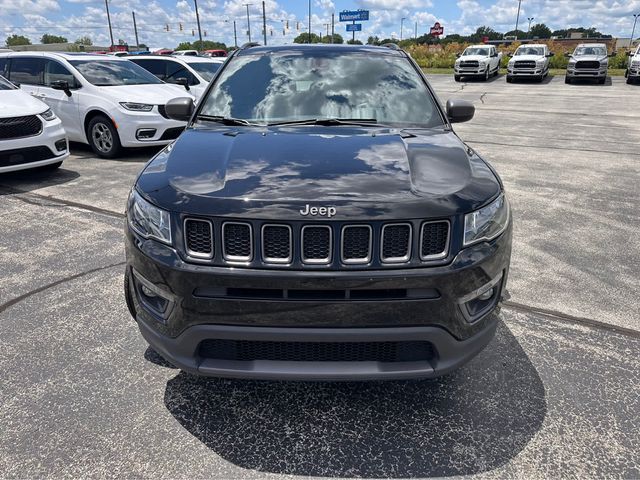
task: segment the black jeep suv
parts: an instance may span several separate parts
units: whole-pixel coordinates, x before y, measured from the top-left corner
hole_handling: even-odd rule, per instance
[[[190,121],[185,133],[148,163],[135,182],[127,204],[125,299],[145,339],[165,358],[184,371],[210,376],[279,379],[359,380],[439,376],[463,365],[491,341],[498,322],[497,313],[507,279],[511,248],[511,216],[501,181],[495,171],[453,132],[451,123],[469,120],[475,112],[472,103],[451,99],[443,109],[420,69],[404,51],[390,47],[322,45],[257,46],[253,44],[237,50],[222,67],[196,107],[190,99],[177,99],[165,105],[168,117]]]

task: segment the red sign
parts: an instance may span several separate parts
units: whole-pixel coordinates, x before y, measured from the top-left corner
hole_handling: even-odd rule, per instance
[[[444,29],[439,22],[436,22],[433,27],[431,27],[430,31],[430,35],[436,37],[440,36],[444,34]]]

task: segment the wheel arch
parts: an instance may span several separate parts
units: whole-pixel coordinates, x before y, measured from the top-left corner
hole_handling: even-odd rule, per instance
[[[83,130],[85,137],[86,143],[90,143],[89,142],[88,126],[92,119],[98,116],[103,116],[110,120],[114,127],[118,130],[117,126],[114,121],[112,117],[105,111],[94,107],[86,113],[84,118],[83,125]]]

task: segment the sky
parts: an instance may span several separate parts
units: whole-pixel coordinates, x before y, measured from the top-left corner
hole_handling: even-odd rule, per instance
[[[444,25],[445,33],[469,34],[484,24],[504,33],[515,28],[519,0],[311,0],[311,28],[313,32],[326,34],[332,11],[336,13],[336,32],[346,36],[345,25],[338,22],[338,12],[345,10],[370,9],[370,21],[363,23],[363,30],[355,36],[365,43],[369,35],[376,35],[382,38],[413,36],[417,22],[418,35],[425,33],[437,21]],[[109,45],[105,0],[0,0],[0,40],[14,33],[28,36],[33,43],[39,43],[43,33],[63,35],[71,41],[86,35],[92,38],[95,45]],[[109,0],[114,39],[121,39],[134,46],[135,40],[131,11],[135,11],[140,42],[156,48],[164,47],[173,48],[180,42],[197,40],[197,26],[195,17],[194,0]],[[526,30],[529,17],[534,17],[533,24],[544,23],[554,30],[574,26],[595,27],[602,32],[629,38],[633,25],[633,13],[640,13],[640,0],[522,0],[519,29]],[[262,41],[262,0],[199,0],[198,4],[204,39],[234,44],[233,22],[236,21],[238,44],[248,41],[246,3],[252,3],[249,9],[252,40]],[[267,40],[270,44],[292,43],[294,37],[308,29],[308,0],[266,0]],[[640,34],[639,21],[636,36]]]

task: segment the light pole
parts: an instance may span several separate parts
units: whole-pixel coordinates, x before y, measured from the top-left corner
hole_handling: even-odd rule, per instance
[[[521,9],[521,4],[522,0],[518,0],[518,7],[516,23],[515,32],[516,40],[518,39],[518,35],[519,17]]]
[[[108,0],[105,0],[105,4],[109,31],[111,43],[111,47],[113,47],[114,43],[112,28],[109,9]]]
[[[249,11],[249,7],[253,5],[254,4],[244,4],[245,8],[246,6],[247,18],[247,27],[248,41],[251,42],[251,33],[250,22]]]
[[[400,37],[400,41],[404,40],[403,39],[403,24],[406,19],[404,16],[401,20],[401,26]]]
[[[631,36],[630,43],[630,49],[634,48],[633,47],[633,43],[635,32],[636,25],[638,20],[639,17],[640,19],[640,14],[635,14],[633,15],[634,19],[634,24]]]
[[[197,21],[198,30],[200,43],[200,47],[202,50],[203,46],[202,33],[200,21],[199,12],[198,7],[197,0],[194,0],[196,17]]]
[[[528,17],[527,19],[529,23],[527,35],[527,37],[530,37],[531,24],[534,19],[534,17]]]
[[[311,33],[312,35],[311,27],[311,0],[309,0],[308,5],[309,18],[308,21],[308,42],[310,45],[311,41]]]

